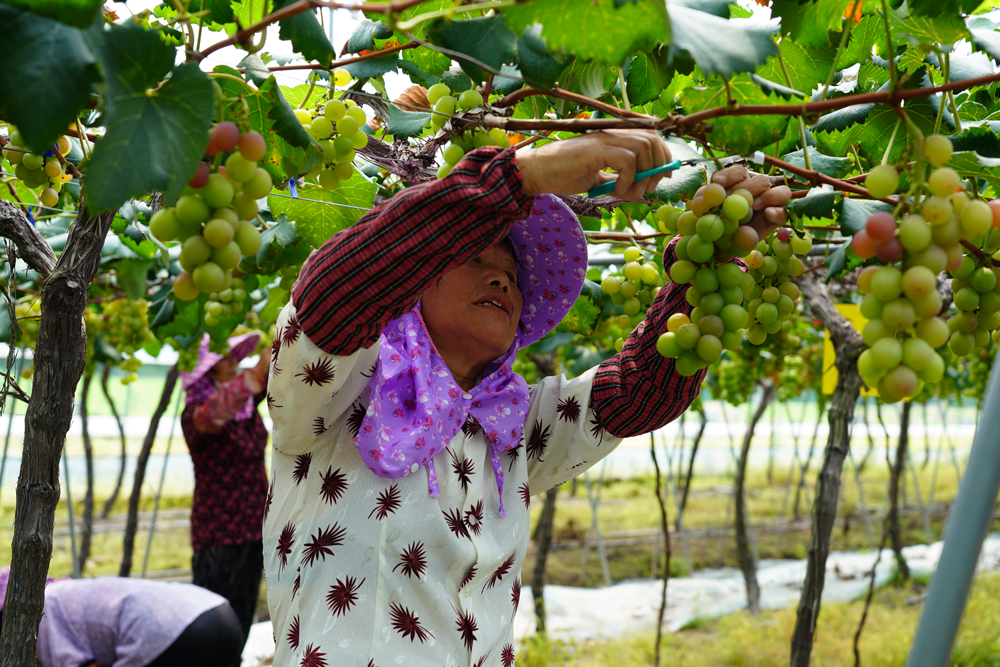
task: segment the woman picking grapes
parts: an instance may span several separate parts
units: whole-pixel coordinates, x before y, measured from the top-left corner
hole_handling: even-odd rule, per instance
[[[229,601],[242,627],[241,649],[254,620],[263,567],[260,527],[267,484],[264,457],[268,434],[257,410],[266,389],[270,349],[265,349],[257,366],[238,373],[238,362],[254,352],[260,337],[258,333],[252,333],[229,338],[229,351],[223,355],[209,351],[207,333],[201,344],[198,361],[193,371],[183,374],[182,381],[186,394],[186,405],[182,415],[182,427],[195,469],[195,487],[191,519],[193,583],[221,595]]]
[[[550,332],[576,302],[587,268],[586,240],[577,219],[557,196],[582,192],[614,177],[603,169],[618,171],[617,196],[633,200],[655,188],[660,176],[633,182],[634,173],[670,162],[668,146],[652,131],[599,132],[519,153],[490,146],[470,152],[443,180],[408,188],[330,240],[308,260],[276,327],[268,402],[274,425],[273,475],[265,509],[264,552],[269,604],[277,643],[275,666],[514,664],[512,622],[521,590],[519,571],[529,542],[529,498],[584,472],[627,437],[655,430],[679,416],[697,395],[704,373],[682,378],[655,347],[671,313],[688,311],[682,287],[665,286],[618,355],[573,380],[549,376],[530,388],[510,367],[518,350]],[[742,187],[752,191],[761,233],[783,222],[786,195],[739,167],[716,173],[714,180],[727,188]],[[665,266],[674,260],[672,246],[666,251]]]

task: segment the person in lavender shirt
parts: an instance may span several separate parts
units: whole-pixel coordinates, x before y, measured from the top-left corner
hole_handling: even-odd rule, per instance
[[[238,617],[223,597],[195,585],[113,577],[100,577],[91,579],[51,579],[46,582],[44,611],[37,635],[37,662],[42,667],[212,667],[238,662],[242,644],[242,633]],[[10,568],[5,567],[0,570],[0,624],[2,620],[3,605]]]

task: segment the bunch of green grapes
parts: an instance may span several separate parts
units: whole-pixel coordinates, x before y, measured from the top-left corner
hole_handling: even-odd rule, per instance
[[[212,292],[209,296],[209,300],[205,305],[205,314],[204,321],[207,326],[214,326],[219,324],[220,318],[242,312],[247,294],[244,288],[244,281],[240,278],[233,278],[230,286],[220,292]]]
[[[984,347],[977,350],[974,354],[970,355],[967,361],[968,373],[968,387],[961,391],[963,395],[974,399],[981,406],[997,347],[994,346],[988,349]]]
[[[862,259],[876,258],[883,266],[867,266],[858,277],[859,290],[865,295],[860,312],[870,320],[862,333],[868,348],[858,359],[859,372],[867,385],[877,388],[882,399],[891,403],[919,394],[925,382],[938,382],[943,376],[946,362],[936,350],[947,344],[956,356],[964,356],[989,344],[990,332],[1000,326],[1000,287],[993,269],[976,258],[964,256],[963,239],[986,249],[1000,245],[1000,235],[991,243],[991,228],[1000,225],[1000,217],[987,202],[969,197],[957,172],[943,165],[951,157],[952,145],[948,138],[935,134],[926,139],[921,149],[933,167],[925,184],[915,177],[910,212],[899,223],[893,214],[879,211],[868,218],[864,229],[855,234],[850,247]],[[898,190],[900,176],[893,166],[883,165],[872,170],[865,181],[870,195],[882,199]],[[946,322],[941,316],[942,300],[937,289],[937,274],[950,270],[957,314]]]
[[[231,288],[233,281],[232,272],[244,256],[255,255],[261,246],[260,232],[252,222],[257,216],[257,200],[267,195],[273,185],[267,170],[257,167],[257,162],[264,157],[266,146],[260,134],[252,131],[241,134],[234,123],[224,122],[213,128],[208,152],[221,153],[233,151],[225,161],[225,169],[219,168],[214,171],[204,162],[200,162],[196,173],[174,206],[159,210],[150,220],[150,232],[163,243],[178,241],[182,243],[180,262],[183,272],[177,276],[173,284],[175,298],[185,301],[195,300],[201,292],[219,293]]]
[[[357,150],[365,147],[368,142],[368,136],[362,129],[367,123],[366,113],[352,100],[331,99],[311,112],[303,109],[295,109],[295,115],[309,134],[319,142],[323,150],[323,163],[308,173],[305,179],[313,179],[325,190],[334,190],[339,186],[340,182],[349,179],[354,173],[353,161]]]
[[[442,157],[443,161],[438,170],[437,175],[439,179],[446,177],[467,152],[485,146],[498,146],[505,148],[511,146],[504,131],[496,127],[488,131],[477,128],[473,128],[453,137],[448,145],[442,149]],[[432,129],[436,130],[442,128],[457,109],[463,111],[473,109],[483,104],[484,99],[481,93],[474,89],[464,91],[456,98],[449,87],[443,83],[436,83],[427,90],[427,99],[437,113],[431,115],[429,123]]]
[[[129,384],[137,379],[137,372],[143,363],[135,357],[135,353],[148,343],[155,342],[156,339],[149,326],[148,312],[149,302],[144,299],[129,299],[125,298],[105,302],[96,327],[105,341],[112,345],[123,355],[123,359],[118,365],[126,374],[121,380],[123,384]],[[88,338],[93,336],[88,326]]]
[[[792,325],[791,318],[800,294],[798,286],[789,280],[802,274],[805,266],[796,254],[805,255],[812,247],[812,237],[806,232],[796,230],[794,234],[789,228],[780,228],[758,244],[756,248],[747,255],[748,275],[755,282],[746,296],[750,299],[747,310],[753,321],[747,332],[747,338],[754,346],[763,344],[768,334],[787,333]]]
[[[2,155],[13,166],[14,175],[30,189],[45,188],[38,194],[41,205],[54,208],[58,201],[59,194],[64,184],[72,180],[72,175],[64,171],[63,165],[56,155],[56,151],[61,156],[68,154],[71,148],[70,138],[62,135],[52,147],[43,154],[36,154],[23,147],[25,143],[21,134],[14,126],[8,126],[8,143],[3,150]]]
[[[621,351],[624,341],[635,327],[644,320],[648,309],[657,294],[665,283],[659,265],[649,260],[639,247],[630,247],[624,250],[624,264],[620,273],[612,273],[602,279],[601,286],[602,290],[609,295],[614,303],[622,307],[624,314],[617,318],[616,324],[622,331],[622,335],[615,342],[615,351]]]
[[[720,361],[717,368],[719,398],[735,406],[743,405],[756,389],[759,374],[757,368],[741,355],[734,355]]]
[[[40,297],[33,295],[29,295],[19,299],[15,305],[15,313],[21,334],[15,344],[35,350],[40,326],[41,304]],[[33,375],[33,363],[25,366],[20,374],[25,380]]]
[[[972,256],[965,256],[958,268],[951,272],[953,277],[952,284],[953,300],[957,313],[948,319],[947,324],[950,333],[949,346],[956,355],[965,356],[986,346],[990,339],[990,331],[996,339],[1000,334],[1000,284],[995,269],[990,266],[984,266],[981,260]]]
[[[668,331],[661,335],[657,348],[665,357],[678,359],[675,368],[680,375],[689,376],[719,359],[724,349],[734,350],[742,346],[743,332],[750,324],[748,339],[754,344],[761,344],[769,333],[777,333],[791,314],[799,291],[788,278],[801,274],[804,267],[794,253],[805,254],[811,249],[812,241],[807,233],[799,232],[793,237],[788,227],[780,229],[768,239],[761,240],[749,223],[753,215],[751,193],[741,189],[728,196],[721,185],[711,183],[699,192],[684,212],[656,213],[661,227],[667,234],[680,233],[675,249],[678,260],[670,267],[670,280],[679,285],[689,285],[685,299],[693,308],[690,318],[677,313],[668,320]],[[746,274],[732,259],[745,256],[749,270]],[[751,299],[747,309],[743,307],[744,296]]]

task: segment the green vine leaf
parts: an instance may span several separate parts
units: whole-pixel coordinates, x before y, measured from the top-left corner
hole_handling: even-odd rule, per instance
[[[900,36],[907,37],[920,43],[949,45],[970,37],[969,31],[963,20],[956,14],[936,17],[932,19],[924,16],[901,16],[899,12],[889,12],[890,24],[894,32]]]
[[[852,30],[848,44],[844,51],[839,62],[841,68],[849,67],[855,64],[868,62],[872,57],[873,48],[878,48],[880,53],[884,54],[886,39],[884,23],[880,16],[865,16]]]
[[[242,131],[255,130],[263,136],[268,147],[267,153],[260,165],[268,171],[274,183],[283,183],[290,177],[303,175],[322,163],[322,151],[318,143],[309,136],[295,117],[292,109],[272,75],[257,90],[228,78],[219,78],[215,80],[226,96],[237,100],[226,105],[222,111],[225,119],[236,123]],[[219,66],[213,71],[234,76],[237,70],[224,66]]]
[[[335,190],[327,191],[317,186],[305,185],[298,189],[299,199],[272,196],[268,196],[268,205],[274,215],[286,215],[288,219],[294,221],[296,233],[316,249],[337,232],[351,226],[373,206],[377,186],[355,171],[350,179],[341,182]]]
[[[290,41],[295,50],[302,55],[305,60],[318,62],[322,65],[328,65],[335,57],[334,49],[317,19],[313,9],[306,11],[284,19],[279,22],[280,28],[279,35],[281,39]],[[282,9],[292,4],[298,0],[273,0],[273,12]]]
[[[44,17],[77,28],[84,29],[92,25],[101,12],[104,0],[5,0],[3,3],[14,9],[26,10],[37,16]],[[16,33],[9,32],[6,27],[2,31],[5,40],[16,37]],[[5,12],[8,8],[0,8]],[[4,21],[0,17],[0,24]]]
[[[191,12],[207,10],[209,13],[205,20],[221,24],[229,24],[235,22],[235,18],[232,5],[230,0],[192,0],[190,7]]]
[[[845,11],[852,0],[821,0],[810,2],[801,2],[797,0],[773,0],[771,5],[772,17],[780,18],[781,34],[789,36],[802,46],[813,47],[830,46],[830,33],[839,33],[842,29]],[[882,38],[886,36],[883,27]]]
[[[633,106],[644,104],[658,98],[662,90],[668,85],[670,78],[664,59],[652,53],[640,52],[631,62],[626,79],[626,90],[629,101]]]
[[[713,163],[703,163],[692,166],[683,166],[669,173],[669,177],[661,179],[654,193],[657,198],[666,201],[676,201],[684,197],[692,197],[699,187],[706,184],[708,179],[715,170]],[[704,157],[694,150],[683,139],[672,137],[667,139],[672,158],[680,160],[697,159]]]
[[[901,126],[896,130],[896,124],[901,120],[891,106],[881,105],[874,105],[865,122],[853,125],[845,130],[827,133],[816,131],[814,136],[820,149],[825,153],[835,155],[845,155],[848,151],[848,146],[856,146],[860,154],[871,162],[880,162],[883,155],[893,141],[889,156],[889,162],[897,160],[907,147],[905,127]],[[904,108],[907,114],[926,136],[932,133],[937,110],[930,100],[925,99],[909,100]],[[947,126],[952,119],[947,112],[944,119]],[[895,129],[896,137],[891,139]]]
[[[402,110],[393,105],[389,105],[389,117],[386,127],[386,131],[395,138],[408,138],[414,136],[419,135],[432,115],[428,113],[413,112]]]
[[[778,53],[778,48],[775,44],[770,29],[754,27],[745,23],[715,16],[679,2],[669,2],[668,7],[672,37],[671,48],[688,52],[697,65],[707,74],[719,74],[729,77],[736,73],[752,71],[769,57]]]
[[[615,0],[536,0],[500,10],[506,19],[507,25],[515,34],[521,35],[534,24],[542,25],[540,37],[544,39],[550,50],[561,49],[584,60],[592,59],[606,64],[619,65],[635,51],[652,49],[657,43],[669,43],[671,29],[664,0],[638,0],[616,7]]]
[[[493,16],[459,20],[449,20],[441,19],[434,22],[427,28],[427,37],[430,42],[467,55],[498,71],[503,63],[516,63],[517,36],[508,29],[502,16]],[[474,81],[483,82],[489,74],[481,67],[467,60],[460,60],[461,67]]]
[[[788,212],[799,217],[816,218],[830,218],[839,205],[844,194],[823,188],[812,188],[805,197],[791,200],[785,207]],[[787,155],[784,159],[788,160]]]
[[[351,35],[345,48],[347,53],[351,53],[355,54],[365,50],[373,50],[376,48],[375,41],[377,39],[383,40],[388,38],[393,34],[391,29],[382,23],[377,21],[373,21],[367,18],[361,20]]]
[[[988,181],[993,186],[994,190],[1000,192],[1000,159],[993,157],[985,157],[977,151],[954,152],[947,165],[955,170],[964,178],[976,178]]]
[[[114,210],[129,199],[143,196],[153,191],[163,191],[166,205],[172,204],[194,172],[207,144],[215,99],[212,83],[194,62],[172,67],[176,52],[155,33],[128,22],[108,29],[98,54],[108,83],[103,105],[106,134],[96,145],[86,166],[84,189],[89,206],[96,211]],[[167,72],[171,77],[160,85]]]
[[[880,211],[891,212],[893,207],[883,202],[870,200],[841,197],[840,206],[836,209],[841,232],[845,237],[853,235],[864,228],[869,217],[874,213]]]
[[[852,161],[848,158],[839,158],[823,154],[814,148],[809,148],[810,165],[812,169],[828,176],[836,178],[843,178],[852,168]],[[806,168],[804,150],[800,149],[781,157],[781,159],[794,165]]]
[[[713,128],[708,135],[710,142],[734,154],[746,155],[769,146],[783,137],[790,119],[786,116],[766,115],[747,115],[715,118],[712,122]],[[733,78],[730,84],[733,100],[740,105],[771,105],[780,103],[779,99],[764,93],[748,75],[742,74]],[[725,91],[722,82],[715,82],[711,87],[697,89],[689,88],[681,97],[682,106],[690,113],[725,104]]]
[[[30,149],[40,152],[47,150],[63,133],[89,99],[92,85],[101,80],[96,58],[89,47],[84,32],[63,23],[25,11],[21,11],[0,5],[0,88],[0,114],[16,124]],[[91,39],[100,39],[99,27],[89,31]]]
[[[805,47],[791,40],[780,40],[778,46],[790,80],[790,88],[808,95],[825,82],[835,55],[835,49],[827,47]],[[783,84],[785,83],[784,72],[777,57],[770,57],[765,64],[757,69],[757,73],[765,79]]]

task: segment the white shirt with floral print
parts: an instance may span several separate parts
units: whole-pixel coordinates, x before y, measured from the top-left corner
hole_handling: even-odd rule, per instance
[[[602,429],[589,405],[594,369],[570,381],[563,376],[548,377],[531,387],[531,403],[521,445],[500,455],[504,468],[504,517],[499,517],[499,494],[487,444],[472,419],[434,459],[440,492],[438,498],[429,496],[426,467],[396,480],[377,477],[363,464],[354,441],[369,402],[367,386],[377,360],[378,344],[343,357],[323,353],[299,329],[292,303],[279,316],[269,384],[268,406],[274,423],[272,473],[263,526],[263,545],[269,607],[276,640],[275,666],[282,667],[453,667],[484,665],[507,667],[514,664],[513,619],[521,591],[520,570],[529,543],[529,498],[580,474],[612,451],[622,441]]]

